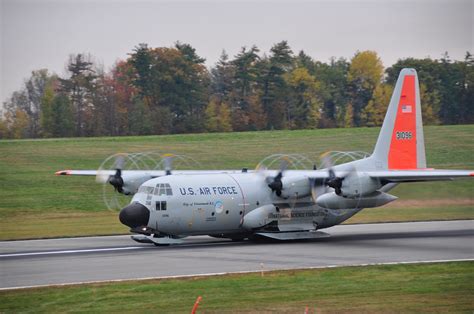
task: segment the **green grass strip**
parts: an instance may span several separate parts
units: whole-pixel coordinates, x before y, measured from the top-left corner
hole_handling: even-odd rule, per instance
[[[199,313],[302,313],[307,305],[313,313],[363,312],[368,313],[412,312],[421,313],[458,312],[472,313],[474,309],[474,262],[450,262],[444,263],[350,267],[323,269],[268,272],[262,277],[260,273],[179,279],[169,279],[80,285],[4,291],[0,291],[0,313],[39,313],[64,312],[73,313],[116,312],[127,313],[131,312],[182,313],[190,312],[196,298],[202,296]],[[160,267],[158,258],[156,267]]]

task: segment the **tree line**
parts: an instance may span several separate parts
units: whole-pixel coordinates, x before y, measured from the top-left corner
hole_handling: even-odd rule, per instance
[[[14,92],[3,105],[4,109],[0,116],[0,138],[16,138],[110,136],[260,130],[376,126],[381,124],[400,70],[405,67],[415,67],[419,75],[424,124],[461,124],[474,122],[474,59],[468,51],[463,61],[452,61],[446,52],[441,59],[402,59],[386,69],[375,51],[357,51],[350,60],[332,58],[328,63],[315,60],[303,51],[295,54],[285,40],[274,45],[268,53],[261,53],[257,46],[243,47],[232,59],[224,50],[215,65],[209,69],[204,65],[205,59],[199,56],[191,45],[178,42],[172,47],[151,48],[146,44],[137,45],[125,60],[118,61],[109,72],[94,62],[94,58],[87,54],[72,54],[66,64],[66,75],[61,77],[45,69],[33,71],[20,90]]]

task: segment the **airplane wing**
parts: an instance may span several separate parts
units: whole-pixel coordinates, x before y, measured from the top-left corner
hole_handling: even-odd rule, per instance
[[[116,171],[114,170],[61,170],[56,172],[55,171],[55,175],[84,176],[96,176],[99,174],[102,176],[110,175],[114,175]],[[238,173],[243,171],[241,170],[173,170],[172,173],[175,174],[184,174],[188,175],[195,174],[206,174],[229,173]],[[141,174],[145,176],[158,177],[166,175],[166,172],[163,170],[123,170],[122,173],[124,175],[126,174],[137,175]]]
[[[67,175],[86,176],[96,176],[99,171],[97,170],[62,170],[55,172],[55,175]],[[114,171],[103,171],[105,172],[101,172],[101,173],[113,175],[116,172]]]
[[[422,170],[418,169],[416,170],[388,170],[366,171],[360,171],[357,173],[367,175],[374,179],[395,183],[408,182],[433,181],[437,181],[452,180],[457,178],[470,177],[474,177],[474,172],[471,170],[449,170],[427,169]],[[328,172],[324,170],[322,171],[315,171],[308,175],[308,177],[314,180],[325,180],[329,178]],[[335,175],[338,177],[345,177],[350,171],[340,171],[335,171]]]
[[[360,171],[375,179],[383,180],[393,182],[435,181],[444,180],[450,180],[463,177],[474,177],[474,172],[470,170],[446,170],[428,169],[418,170],[389,170],[367,171]],[[55,175],[93,176],[102,175],[100,176],[114,175],[115,170],[62,170],[56,172]],[[312,179],[319,180],[323,180],[328,179],[328,173],[326,169],[315,170],[317,171],[297,170],[288,170],[286,174],[294,176],[304,175]],[[200,174],[239,173],[243,170],[174,170],[172,174],[180,174],[187,175]],[[162,170],[123,170],[123,174],[137,175],[141,174],[145,176],[158,177],[166,175],[166,172]],[[335,170],[335,175],[341,177],[346,176],[348,172]],[[274,170],[272,171],[264,171],[267,176],[275,176],[278,172]],[[254,172],[252,169],[247,172]]]

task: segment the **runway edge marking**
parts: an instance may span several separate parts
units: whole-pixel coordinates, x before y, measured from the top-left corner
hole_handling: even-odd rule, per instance
[[[126,250],[130,250],[143,249],[143,247],[137,246],[131,247],[123,247],[107,248],[85,249],[66,250],[56,251],[44,251],[36,252],[18,253],[14,253],[0,254],[0,258],[11,257],[17,257],[34,256],[49,255],[66,254],[81,253],[100,252],[121,251]]]
[[[70,254],[81,253],[104,252],[122,251],[144,249],[146,250],[155,248],[151,246],[128,246],[126,247],[115,247],[105,248],[83,249],[74,249],[68,250],[48,251],[30,252],[22,253],[10,253],[0,254],[0,258],[18,257],[37,256],[51,255]],[[212,246],[220,245],[224,245],[232,242],[210,242],[208,243],[203,243],[198,245],[203,246],[207,246],[214,245]],[[195,244],[189,243],[185,244],[180,244],[180,247],[187,247],[192,246]]]
[[[235,274],[240,274],[265,273],[279,271],[302,270],[308,270],[332,268],[355,267],[375,266],[394,265],[426,264],[434,263],[463,262],[474,261],[474,258],[469,258],[465,259],[430,260],[415,261],[395,262],[367,263],[340,265],[333,265],[289,268],[281,268],[262,270],[251,270],[245,271],[225,272],[211,273],[197,274],[181,275],[167,276],[147,277],[124,279],[101,280],[97,281],[88,281],[67,283],[29,286],[9,287],[0,288],[0,291],[28,289],[36,288],[57,287],[82,285],[104,283],[117,283],[135,281],[146,281],[164,279],[174,279],[198,277],[211,277]]]

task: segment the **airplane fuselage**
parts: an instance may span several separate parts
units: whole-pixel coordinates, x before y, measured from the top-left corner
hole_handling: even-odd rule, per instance
[[[268,186],[264,177],[257,173],[223,173],[207,175],[173,175],[156,178],[145,182],[133,198],[132,203],[137,202],[146,206],[150,213],[147,226],[151,231],[165,234],[179,236],[208,234],[248,234],[257,229],[271,231],[290,231],[313,230],[329,227],[340,223],[356,213],[361,209],[333,210],[322,208],[314,204],[308,196],[286,200],[268,193]]]

